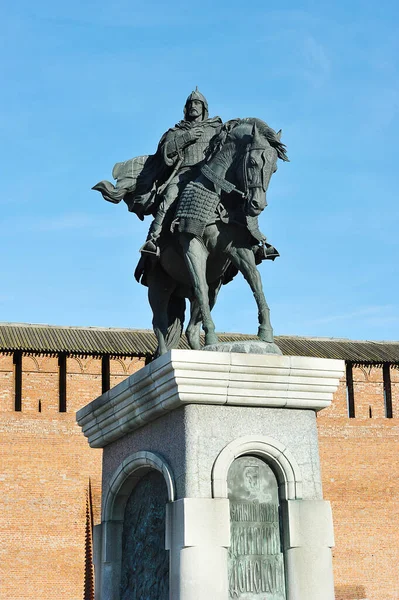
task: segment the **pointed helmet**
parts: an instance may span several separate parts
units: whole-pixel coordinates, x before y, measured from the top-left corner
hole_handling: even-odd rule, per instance
[[[203,106],[203,120],[207,119],[208,117],[208,103],[206,99],[201,92],[200,93],[197,86],[196,89],[193,91],[191,93],[188,97],[185,104],[184,109],[184,118],[186,118],[188,103],[192,101],[193,100],[198,100],[202,102]]]

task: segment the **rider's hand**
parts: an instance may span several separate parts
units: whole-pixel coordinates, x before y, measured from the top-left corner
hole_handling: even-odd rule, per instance
[[[191,139],[196,140],[200,138],[202,134],[202,129],[203,128],[194,126],[189,132],[190,132],[190,135]]]
[[[202,132],[201,128],[197,127],[192,127],[184,132],[183,137],[182,135],[183,147],[184,147],[193,143],[202,135]]]

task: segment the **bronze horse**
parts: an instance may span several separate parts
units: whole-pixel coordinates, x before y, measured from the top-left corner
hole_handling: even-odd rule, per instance
[[[136,279],[148,287],[149,299],[153,314],[153,328],[158,341],[157,356],[178,345],[183,328],[186,297],[191,301],[191,317],[186,333],[191,348],[198,349],[200,345],[200,324],[204,328],[206,345],[218,343],[211,312],[221,285],[231,280],[239,270],[250,285],[257,304],[259,322],[258,337],[265,342],[273,342],[273,332],[270,321],[269,310],[263,291],[261,279],[256,265],[264,258],[274,259],[279,254],[266,241],[257,224],[257,217],[266,206],[266,193],[271,176],[277,169],[277,159],[288,160],[285,147],[280,141],[281,132],[277,133],[260,120],[255,118],[233,120],[225,124],[221,132],[213,141],[208,159],[199,177],[188,184],[179,198],[172,230],[166,227],[160,241],[161,251],[159,260],[142,256],[135,273]]]

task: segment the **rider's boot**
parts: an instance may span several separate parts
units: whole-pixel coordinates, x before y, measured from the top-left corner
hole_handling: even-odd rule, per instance
[[[178,190],[177,185],[169,185],[166,190],[163,198],[158,207],[154,220],[150,226],[148,235],[145,243],[140,250],[143,255],[149,255],[159,257],[160,255],[160,249],[158,244],[158,240],[161,234],[165,218],[167,213],[177,196]]]
[[[156,217],[159,215],[157,215],[154,220],[150,227],[146,242],[143,245],[140,249],[140,252],[145,255],[150,255],[154,257],[160,257],[160,250],[157,242],[161,233],[162,229],[162,221]]]

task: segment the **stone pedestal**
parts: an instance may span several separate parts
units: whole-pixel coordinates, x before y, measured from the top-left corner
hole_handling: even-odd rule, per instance
[[[165,547],[169,554],[169,598],[173,600],[227,600],[231,598],[251,600],[334,600],[331,548],[334,543],[330,505],[322,496],[315,412],[329,405],[344,370],[344,361],[303,357],[172,350],[91,403],[78,412],[78,422],[92,447],[103,447],[103,479],[102,524],[95,529],[96,600],[117,600],[121,598],[122,536],[126,502],[136,487],[153,470],[161,472],[167,489],[168,503],[166,508]],[[243,523],[234,523],[236,535],[247,536],[235,540],[234,553],[231,548],[234,517],[231,499],[228,488],[229,469],[235,460],[243,456],[259,459],[270,466],[278,491],[281,537],[272,523],[250,524],[244,511]],[[254,498],[258,483],[255,464],[246,468],[247,498]],[[259,532],[268,531],[274,531],[273,552],[266,560]],[[273,561],[281,563],[285,577],[285,586],[277,576]],[[241,513],[249,503],[237,503]],[[231,560],[236,560],[236,573],[231,566]],[[251,500],[250,507],[259,504],[259,500]]]

